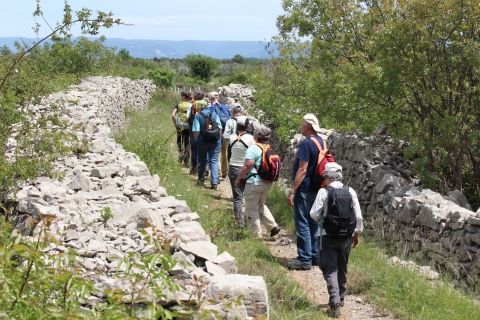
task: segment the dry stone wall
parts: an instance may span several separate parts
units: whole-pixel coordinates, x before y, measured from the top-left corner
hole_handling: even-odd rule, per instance
[[[219,318],[238,319],[269,319],[269,307],[266,285],[262,277],[237,274],[236,259],[226,252],[219,252],[200,224],[198,214],[191,211],[186,202],[167,195],[157,175],[151,175],[146,165],[134,154],[126,151],[112,138],[112,133],[122,128],[125,122],[125,110],[131,108],[140,109],[146,106],[155,87],[150,81],[134,81],[122,78],[102,77],[89,78],[65,92],[53,94],[43,100],[41,104],[30,108],[46,111],[51,104],[61,105],[62,119],[71,123],[77,136],[87,142],[88,152],[67,157],[54,163],[63,179],[40,177],[23,186],[16,194],[16,226],[28,237],[35,237],[45,226],[58,241],[51,243],[46,250],[49,254],[75,249],[78,253],[79,272],[95,282],[95,294],[90,297],[88,303],[93,304],[103,301],[106,290],[120,290],[128,294],[135,290],[141,289],[140,301],[151,301],[156,299],[154,293],[147,288],[137,288],[125,279],[123,261],[129,254],[140,255],[152,252],[154,248],[145,236],[159,236],[170,243],[173,258],[178,262],[169,272],[181,289],[173,292],[166,290],[164,298],[158,302],[171,306],[181,302],[196,303],[204,310],[215,312]],[[112,218],[105,222],[102,213],[111,212]],[[52,222],[48,226],[43,223],[48,216]]]
[[[438,270],[452,274],[456,281],[472,287],[478,284],[480,273],[480,207],[477,212],[472,211],[464,196],[456,189],[445,196],[427,189],[422,188],[421,183],[414,175],[411,163],[404,158],[403,154],[407,142],[394,140],[385,135],[367,136],[337,133],[331,130],[322,129],[321,135],[328,144],[337,161],[344,167],[345,182],[357,191],[365,221],[366,232],[388,239],[403,253],[415,257],[420,261],[435,265]],[[281,154],[283,161],[284,177],[290,180],[290,170],[294,162],[298,144],[305,138],[298,134],[291,139],[289,144],[274,141],[275,149]],[[229,85],[228,89],[222,88],[222,92],[233,97],[241,95],[242,90],[238,89],[238,85]],[[253,99],[248,102],[250,110],[255,108]]]

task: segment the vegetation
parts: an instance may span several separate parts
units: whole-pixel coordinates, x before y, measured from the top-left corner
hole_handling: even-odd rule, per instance
[[[187,64],[190,69],[192,76],[196,77],[205,81],[209,81],[215,69],[218,65],[218,60],[213,58],[197,54],[187,55],[184,59],[185,63]]]
[[[278,39],[279,58],[272,59],[266,72],[256,79],[259,106],[273,119],[285,139],[303,112],[312,111],[319,115],[323,125],[348,130],[355,129],[370,133],[382,123],[392,135],[410,141],[409,156],[415,160],[425,181],[435,188],[443,191],[454,188],[466,192],[474,206],[480,205],[480,144],[479,86],[480,58],[477,53],[479,48],[480,8],[477,1],[444,0],[440,1],[420,0],[409,1],[295,0],[283,0],[283,6],[286,13],[279,17],[277,24],[281,35]]]
[[[271,319],[324,319],[323,313],[310,303],[305,295],[296,283],[289,279],[284,269],[269,252],[265,244],[249,237],[246,231],[236,227],[230,202],[222,200],[208,191],[195,186],[195,181],[191,179],[186,179],[173,153],[175,149],[174,141],[175,131],[169,120],[172,105],[177,101],[175,96],[157,94],[151,102],[149,109],[132,115],[124,132],[117,137],[117,141],[123,145],[127,150],[136,153],[146,163],[152,173],[157,173],[161,178],[161,185],[167,188],[168,193],[184,199],[192,210],[199,214],[201,223],[215,244],[222,250],[227,250],[235,256],[240,273],[263,276],[267,284],[270,298],[271,312]],[[212,201],[213,196],[216,201]]]

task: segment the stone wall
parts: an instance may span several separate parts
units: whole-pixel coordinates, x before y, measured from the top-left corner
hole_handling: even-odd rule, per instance
[[[88,152],[67,157],[58,161],[54,165],[63,178],[59,179],[40,177],[24,185],[16,194],[17,203],[15,217],[16,226],[27,237],[35,237],[45,226],[58,241],[51,243],[46,250],[49,254],[75,249],[78,253],[79,272],[95,282],[96,293],[89,298],[89,303],[94,304],[103,300],[105,290],[119,289],[126,293],[139,288],[130,287],[120,264],[130,254],[134,254],[134,259],[141,264],[140,255],[152,252],[153,248],[144,235],[156,235],[170,243],[172,257],[178,262],[169,272],[181,289],[176,292],[166,292],[166,296],[160,303],[171,306],[183,302],[197,304],[200,309],[216,311],[222,318],[257,319],[269,319],[269,309],[266,285],[262,277],[237,274],[236,259],[226,252],[220,253],[200,224],[198,214],[190,210],[185,201],[168,196],[164,188],[159,185],[160,179],[157,175],[151,175],[146,165],[136,155],[126,151],[112,138],[112,133],[122,128],[125,122],[125,110],[131,108],[140,109],[146,106],[155,87],[150,81],[133,81],[128,79],[95,77],[86,79],[66,92],[53,94],[43,100],[41,105],[29,107],[47,112],[49,104],[61,105],[62,119],[71,123],[76,135],[88,143]],[[139,298],[144,302],[155,300],[155,296],[147,287]],[[101,213],[112,212],[112,218],[105,223]],[[46,217],[53,221],[47,227],[44,222]]]
[[[366,232],[390,240],[399,251],[408,256],[414,256],[422,263],[434,264],[438,270],[452,274],[455,281],[466,284],[472,287],[477,284],[480,273],[480,207],[476,213],[472,211],[465,198],[460,192],[453,190],[446,197],[427,189],[423,189],[420,182],[414,175],[411,163],[404,158],[403,153],[407,143],[403,141],[397,141],[385,135],[367,136],[336,133],[332,130],[322,129],[321,135],[327,143],[337,162],[343,166],[345,182],[356,190],[358,195],[364,217]],[[291,175],[290,171],[294,162],[298,144],[305,138],[297,134],[286,144],[274,139],[273,144],[283,159],[283,175],[288,181]],[[236,86],[230,85],[227,89],[223,88],[221,92],[235,96],[240,96],[242,91]],[[249,100],[248,111],[255,110],[254,100]]]

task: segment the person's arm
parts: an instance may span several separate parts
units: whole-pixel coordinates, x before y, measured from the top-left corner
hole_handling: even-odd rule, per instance
[[[229,138],[233,133],[233,119],[229,119],[226,123],[225,127],[226,127],[223,134],[223,138],[225,139],[229,139]]]
[[[254,166],[255,162],[255,160],[250,160],[246,159],[244,165],[240,171],[238,176],[235,182],[235,186],[239,186],[240,185],[242,180],[245,180],[247,175],[251,170]]]
[[[356,192],[351,188],[349,188],[350,193],[352,196],[352,203],[353,207],[356,217],[357,222],[355,232],[354,232],[352,241],[353,247],[357,247],[360,242],[360,237],[361,233],[363,230],[363,219],[360,206]]]
[[[310,216],[315,222],[319,223],[322,218],[322,217],[324,210],[324,206],[328,197],[328,193],[326,189],[320,189],[318,193],[310,211]]]
[[[290,189],[289,189],[287,198],[290,205],[293,205],[293,202],[294,196],[301,184],[306,175],[308,167],[308,161],[306,161],[300,160],[299,167],[296,173],[294,180]]]
[[[175,126],[176,127],[177,127],[176,122],[176,115],[178,111],[178,105],[176,105],[172,112],[171,117],[172,121]]]
[[[194,116],[192,127],[193,137],[196,141],[197,140],[200,132],[200,123],[197,117],[198,116]]]

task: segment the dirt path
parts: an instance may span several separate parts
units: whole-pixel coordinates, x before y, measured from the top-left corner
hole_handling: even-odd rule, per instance
[[[323,310],[327,310],[328,296],[326,285],[319,267],[315,267],[308,271],[288,271],[289,276],[298,282],[312,303],[318,306]],[[345,305],[342,309],[342,315],[339,319],[358,320],[367,320],[374,319],[391,320],[396,319],[389,312],[379,309],[373,305],[366,302],[364,297],[360,295],[347,295],[345,299]],[[296,245],[293,239],[293,235],[288,233],[283,229],[280,234],[272,241],[266,241],[272,255],[277,258],[282,265],[288,260],[296,257]],[[211,191],[213,195],[217,195],[213,201],[220,201],[231,202],[232,194],[230,184],[227,177],[227,180],[221,182],[218,186],[218,191]],[[183,173],[188,174],[188,170],[186,168]],[[196,179],[192,176],[190,176],[193,182]]]

